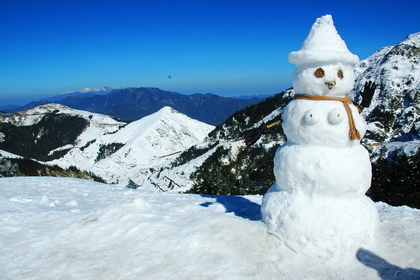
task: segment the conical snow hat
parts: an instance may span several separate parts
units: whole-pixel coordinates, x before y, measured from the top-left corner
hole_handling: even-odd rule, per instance
[[[316,63],[330,63],[339,62],[351,64],[356,64],[359,60],[358,56],[351,53],[348,49],[344,41],[342,40],[335,27],[331,15],[325,15],[325,16],[318,18],[312,27],[300,50],[290,53],[288,57],[290,63],[298,65],[310,65]]]

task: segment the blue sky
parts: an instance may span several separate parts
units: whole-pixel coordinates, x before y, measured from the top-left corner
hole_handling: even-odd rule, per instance
[[[410,34],[420,32],[420,1],[407,0],[391,1],[279,1],[264,0],[252,1],[214,1],[112,0],[102,1],[56,0],[52,1],[34,0],[3,1],[0,5],[0,106],[11,104],[22,104],[45,97],[84,88],[121,87],[158,87],[165,90],[188,94],[209,92],[224,96],[260,94],[273,94],[284,90],[291,86],[291,76],[295,66],[287,62],[288,53],[299,49],[316,18],[326,14],[332,14],[338,32],[346,42],[350,51],[364,59],[381,47],[397,44]]]

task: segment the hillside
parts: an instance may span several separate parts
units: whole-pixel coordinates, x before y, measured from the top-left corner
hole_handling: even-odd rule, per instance
[[[359,94],[365,82],[371,80],[378,84],[379,89],[373,99],[370,107],[364,110],[363,114],[369,124],[369,132],[366,136],[367,143],[377,142],[396,141],[403,142],[419,140],[419,133],[418,126],[420,118],[420,33],[416,33],[410,35],[400,43],[392,47],[386,47],[379,50],[373,54],[367,59],[360,62],[356,67],[356,72],[358,76],[355,90],[353,93],[355,99],[359,100]]]
[[[1,118],[0,127],[0,149],[24,157],[34,159],[49,166],[58,166],[65,169],[74,168],[94,174],[106,181],[112,183],[138,176],[142,176],[155,166],[173,158],[179,153],[193,145],[204,140],[204,138],[214,127],[192,119],[171,108],[165,107],[154,114],[130,123],[119,121],[105,115],[92,113],[85,111],[75,110],[59,104],[49,104]]]
[[[50,162],[63,167],[69,167],[73,165],[79,166],[82,170],[88,170],[103,178],[110,183],[114,183],[126,180],[133,177],[145,176],[149,170],[174,158],[179,153],[187,149],[191,146],[204,140],[204,138],[213,127],[204,123],[191,119],[169,107],[165,107],[153,114],[128,124],[114,133],[110,134],[106,134],[96,137],[94,141],[82,135],[79,138],[85,137],[85,140],[69,151],[66,155],[59,159]]]
[[[101,135],[113,133],[128,124],[117,120],[105,115],[95,114],[83,111],[73,110],[65,106],[58,104],[47,104],[30,110],[13,113],[10,116],[0,117],[0,132],[2,136],[2,140],[0,143],[0,149],[22,156],[36,159],[40,161],[46,161],[59,158],[69,151],[72,147],[92,141]]]

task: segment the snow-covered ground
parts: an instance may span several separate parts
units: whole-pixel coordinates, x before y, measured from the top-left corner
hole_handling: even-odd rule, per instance
[[[380,221],[376,244],[360,250],[357,256],[347,261],[331,262],[295,253],[283,246],[275,236],[268,234],[265,226],[260,220],[260,210],[261,196],[213,196],[160,192],[155,189],[129,189],[122,186],[113,186],[80,179],[43,177],[0,178],[0,279],[420,279],[420,210],[403,207],[391,207],[383,203],[377,203]]]

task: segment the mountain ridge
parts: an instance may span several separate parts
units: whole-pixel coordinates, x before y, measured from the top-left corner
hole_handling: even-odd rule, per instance
[[[206,136],[214,127],[191,118],[169,107],[165,107],[154,113],[139,120],[130,123],[114,119],[107,115],[72,109],[60,104],[47,104],[25,111],[14,113],[6,117],[0,117],[0,149],[21,156],[35,159],[39,162],[60,167],[66,169],[76,166],[79,170],[93,173],[109,183],[113,183],[124,180],[173,158],[179,153],[193,145],[203,141]],[[20,137],[20,141],[14,140]]]
[[[209,93],[205,94],[198,93],[190,95],[185,95],[152,87],[131,87],[123,89],[115,89],[108,91],[108,94],[76,94],[72,93],[54,102],[62,104],[75,109],[88,111],[96,113],[102,113],[122,119],[133,121],[151,114],[166,106],[169,106],[192,118],[212,125],[216,125],[222,122],[233,113],[238,110],[257,103],[265,99],[256,97],[249,99],[223,97]],[[32,102],[13,111],[21,111],[33,108],[40,105],[51,103],[50,100],[45,99],[36,102]]]

